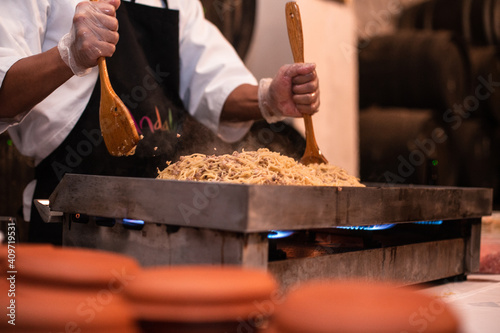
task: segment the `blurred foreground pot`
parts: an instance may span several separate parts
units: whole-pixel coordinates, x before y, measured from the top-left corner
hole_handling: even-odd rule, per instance
[[[393,333],[410,332],[447,333],[458,332],[458,322],[445,304],[441,301],[419,293],[409,288],[399,288],[386,284],[360,282],[327,281],[323,282],[312,282],[301,285],[289,293],[283,304],[277,308],[271,324],[271,333],[367,333]]]
[[[72,248],[60,248],[47,245],[27,245],[22,244],[15,247],[15,253],[4,246],[0,250],[0,266],[3,274],[0,284],[1,294],[0,301],[2,308],[7,309],[8,319],[0,322],[0,332],[74,332],[103,333],[107,332],[134,333],[138,331],[129,306],[124,297],[124,288],[137,274],[139,266],[133,259],[116,254],[100,251]]]
[[[234,267],[186,266],[182,267],[148,269],[141,272],[137,279],[132,282],[127,288],[127,294],[137,316],[143,332],[153,333],[158,332],[195,333],[250,332],[258,332],[262,326],[267,323],[267,318],[274,312],[275,298],[277,291],[277,283],[266,271],[240,268]]]

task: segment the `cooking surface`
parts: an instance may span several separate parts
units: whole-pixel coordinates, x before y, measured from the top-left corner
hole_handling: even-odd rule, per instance
[[[241,232],[262,232],[270,230],[294,230],[346,225],[366,225],[431,220],[477,218],[492,214],[492,189],[420,186],[369,186],[365,188],[349,187],[330,187],[253,185],[179,181],[136,178],[66,174],[50,198],[50,208],[54,211],[85,214],[93,216],[140,219],[149,222],[195,227],[203,227]]]

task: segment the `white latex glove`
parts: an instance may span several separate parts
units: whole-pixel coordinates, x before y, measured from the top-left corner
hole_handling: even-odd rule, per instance
[[[313,114],[318,111],[320,102],[319,95],[319,81],[315,69],[315,64],[307,63],[296,63],[282,66],[274,79],[266,78],[260,80],[258,92],[260,110],[265,120],[269,123],[280,121],[287,117],[302,117],[302,114]]]
[[[61,38],[58,44],[58,49],[62,59],[71,69],[76,76],[83,76],[89,73],[92,67],[96,66],[98,58],[103,57],[109,57],[115,52],[115,46],[119,38],[118,31],[118,22],[116,18],[116,10],[120,4],[120,0],[102,0],[94,2],[84,1],[77,5],[73,21],[73,25],[70,32]]]

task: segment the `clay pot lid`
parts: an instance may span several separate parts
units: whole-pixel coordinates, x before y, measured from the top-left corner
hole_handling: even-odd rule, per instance
[[[127,286],[126,292],[140,319],[151,320],[187,322],[201,322],[234,321],[240,318],[247,318],[251,313],[265,315],[259,308],[259,302],[268,302],[277,290],[277,284],[273,277],[264,270],[251,269],[228,266],[175,266],[177,267],[146,269],[141,271],[137,278]]]
[[[117,284],[126,281],[131,280],[139,269],[139,265],[135,259],[119,254],[103,251],[89,249],[64,247],[64,248],[45,245],[18,244],[15,249],[15,269],[18,273],[19,280],[41,284],[52,284],[60,286],[66,285],[73,286],[100,286],[112,283]],[[7,256],[3,255],[0,258],[0,267],[8,267]]]
[[[15,298],[4,297],[4,292],[9,285],[2,279],[0,286],[2,293],[0,304],[4,312],[4,318],[0,322],[0,332],[79,332],[98,333],[117,332],[138,333],[130,306],[122,297],[117,297],[112,291],[106,290],[97,291],[91,290],[43,289],[33,285],[26,285],[16,281]],[[5,315],[9,313],[8,307],[11,299],[15,299],[15,327],[8,323],[11,318]]]
[[[283,304],[278,307],[273,318],[273,330],[277,333],[333,333],[337,332],[348,333],[385,333],[418,332],[425,330],[426,333],[445,333],[458,332],[458,323],[456,318],[442,301],[417,292],[412,288],[398,288],[393,285],[382,283],[354,281],[318,281],[302,284],[288,294]]]

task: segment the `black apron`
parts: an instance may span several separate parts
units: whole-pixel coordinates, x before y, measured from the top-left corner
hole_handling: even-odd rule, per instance
[[[210,130],[192,118],[185,109],[178,93],[180,76],[179,63],[179,11],[166,8],[151,7],[124,1],[117,11],[120,38],[113,56],[107,59],[108,72],[113,89],[127,106],[133,116],[138,132],[145,137],[140,141],[133,156],[121,157],[113,157],[107,151],[101,134],[99,122],[100,84],[97,82],[87,106],[74,128],[60,146],[39,164],[34,171],[37,182],[33,199],[48,199],[65,173],[69,173],[134,177],[156,177],[158,168],[162,169],[168,161],[176,161],[180,156],[194,153],[215,154],[226,154],[240,149],[251,150],[266,147],[298,159],[305,148],[305,140],[291,127],[282,123],[270,125],[264,122],[256,122],[245,138],[239,142],[231,144],[224,142]],[[62,241],[62,223],[47,224],[43,222],[33,204],[29,228],[29,242],[45,242],[60,245]]]

